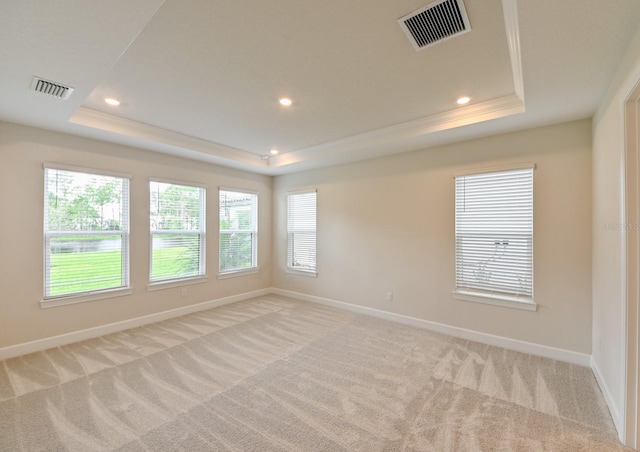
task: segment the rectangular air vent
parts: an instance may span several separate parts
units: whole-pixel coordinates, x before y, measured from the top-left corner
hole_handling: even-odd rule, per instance
[[[434,44],[468,32],[471,28],[463,1],[464,0],[442,0],[430,4],[425,7],[411,13],[398,20],[401,27],[416,50],[421,50]]]
[[[32,81],[31,88],[32,90],[58,98],[65,100],[69,98],[73,91],[73,87],[66,86],[59,83],[54,82],[37,77],[34,76]]]

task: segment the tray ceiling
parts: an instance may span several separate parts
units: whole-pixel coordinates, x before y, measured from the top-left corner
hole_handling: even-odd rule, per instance
[[[640,19],[639,1],[610,0],[620,8],[603,7],[597,0],[536,1],[496,0],[464,0],[471,30],[416,52],[397,21],[431,2],[411,0],[360,0],[314,3],[285,0],[267,1],[158,0],[95,2],[68,0],[36,7],[35,2],[6,2],[0,5],[0,65],[0,92],[7,101],[0,109],[0,119],[28,124],[267,174],[279,174],[429,147],[433,145],[592,115]],[[74,89],[68,100],[53,99],[28,90],[34,75]],[[580,12],[583,25],[561,26],[563,18],[575,18],[576,7]],[[455,104],[462,95],[472,98],[466,106]],[[289,97],[293,105],[284,108],[277,99]],[[119,99],[117,108],[105,103],[104,98]]]

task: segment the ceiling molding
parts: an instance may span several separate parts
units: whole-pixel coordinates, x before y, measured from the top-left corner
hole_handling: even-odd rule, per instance
[[[504,20],[511,63],[514,85],[515,93],[524,103],[524,87],[521,52],[519,26],[517,0],[502,0]]]
[[[184,134],[95,110],[81,106],[69,120],[72,123],[138,139],[194,151],[216,157],[228,162],[232,161],[240,164],[252,166],[258,171],[267,167],[267,162],[257,155],[247,151],[230,147]]]
[[[215,158],[216,163],[244,169],[249,166],[253,171],[264,174],[284,174],[288,166],[331,157],[333,163],[345,163],[381,155],[379,150],[384,149],[386,155],[412,150],[402,145],[409,140],[427,136],[437,132],[525,112],[524,103],[518,95],[512,94],[506,96],[395,125],[325,143],[315,146],[271,157],[267,161],[255,154],[194,137],[84,107],[80,107],[70,120],[71,123],[154,143],[187,150]]]
[[[525,104],[518,95],[512,94],[503,97],[460,108],[361,134],[273,157],[269,159],[269,167],[281,167],[318,159],[337,154],[343,154],[343,162],[353,161],[361,159],[377,148],[387,146],[391,143],[402,143],[408,140],[426,136],[437,132],[525,112]],[[400,147],[394,152],[387,152],[387,154],[407,151],[405,147]]]

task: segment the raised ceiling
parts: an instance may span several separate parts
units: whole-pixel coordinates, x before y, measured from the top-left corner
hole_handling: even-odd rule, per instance
[[[433,2],[429,0],[352,0],[344,2],[181,0],[112,0],[108,2],[79,0],[0,2],[0,3],[0,119],[51,129],[266,174],[278,174],[348,162],[561,121],[591,117],[640,21],[640,3],[636,0],[463,0],[472,31],[416,52],[396,20]],[[68,100],[61,100],[29,90],[34,75],[75,88]],[[290,97],[294,104],[284,108],[278,103],[279,97]],[[462,96],[471,96],[471,103],[460,107],[455,100]],[[103,100],[108,97],[119,99],[119,107],[108,106]],[[271,148],[281,152],[271,157]]]

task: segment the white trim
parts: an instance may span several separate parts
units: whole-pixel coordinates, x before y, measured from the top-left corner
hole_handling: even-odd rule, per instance
[[[255,171],[260,171],[261,167],[266,169],[267,165],[259,155],[243,150],[234,148],[195,137],[103,112],[80,106],[69,120],[70,123],[81,125],[145,141],[149,141],[195,152],[198,157],[202,159],[202,154],[215,158],[218,162],[213,163],[223,164],[230,160],[239,163],[246,168],[251,168]]]
[[[579,365],[589,367],[591,362],[591,355],[587,354],[499,336],[466,329],[389,312],[324,298],[272,287],[272,293],[280,295],[320,304],[380,318],[461,338],[520,352],[548,358]]]
[[[620,439],[626,445],[633,448],[638,447],[640,396],[639,389],[640,333],[639,329],[640,315],[639,277],[640,273],[640,238],[637,227],[640,215],[638,205],[640,195],[638,175],[638,165],[640,158],[640,139],[638,122],[640,118],[640,76],[632,80],[633,84],[622,104],[623,132],[623,166],[622,179],[623,187],[622,196],[623,216],[622,223],[627,226],[636,225],[636,227],[625,227],[622,232],[623,286],[624,307],[622,323],[623,331],[623,355],[621,359],[624,367],[622,373],[622,389],[623,388],[621,413],[624,418],[620,424],[619,433]]]
[[[273,292],[268,288],[235,295],[160,312],[99,326],[23,343],[0,348],[0,361],[18,356],[41,351],[121,331],[205,310],[269,294]]]
[[[131,295],[133,292],[132,287],[123,287],[125,288],[108,289],[87,293],[70,294],[64,296],[47,298],[40,301],[40,307],[44,309],[54,307],[67,305],[87,302],[123,296]]]
[[[150,282],[147,286],[147,291],[154,291],[172,288],[203,283],[206,283],[208,279],[206,275],[199,276],[179,279],[172,279],[164,281],[163,280]]]
[[[191,187],[208,189],[207,188],[206,184],[197,182],[191,182],[166,178],[150,176],[149,178],[149,182],[153,182],[166,184],[186,186]]]
[[[15,345],[0,348],[0,361],[11,358],[113,333],[176,317],[193,313],[265,295],[274,294],[329,306],[349,311],[372,316],[465,339],[566,362],[593,368],[599,383],[602,379],[590,355],[582,353],[504,337],[461,328],[357,305],[272,287],[244,293],[186,306],[109,324]],[[615,404],[608,402],[611,397],[609,391],[603,389],[607,402],[612,410],[612,415],[615,410]],[[607,388],[602,383],[600,388]]]
[[[317,276],[317,271],[305,270],[299,270],[288,267],[285,268],[285,273],[295,275],[297,275],[316,278]]]
[[[304,188],[300,189],[288,190],[284,193],[288,196],[289,195],[297,194],[312,193],[316,193],[317,195],[317,188]]]
[[[519,26],[517,0],[502,0],[503,12],[508,45],[509,49],[515,93],[524,103],[524,87],[522,65],[521,51],[519,35]]]
[[[446,130],[513,115],[525,111],[524,103],[520,97],[514,93],[461,108],[434,114],[433,115],[344,138],[291,152],[284,153],[269,159],[272,168],[278,168],[319,159],[326,160],[336,158],[338,162],[345,163],[360,160],[370,156],[373,151],[382,145],[397,141],[409,140]],[[409,150],[405,149],[390,153],[377,155],[388,155]]]
[[[217,279],[219,280],[226,279],[254,274],[259,274],[259,267],[252,267],[247,269],[234,270],[223,272],[218,274]]]
[[[221,191],[225,191],[242,193],[255,195],[259,195],[259,191],[255,190],[240,188],[235,188],[224,186],[219,186],[218,188],[219,192]]]
[[[260,197],[258,191],[248,190],[241,190],[219,186],[218,191],[218,219],[217,223],[218,227],[218,280],[255,273],[259,271],[258,265],[259,227],[259,211]],[[250,234],[251,242],[251,260],[250,267],[242,268],[229,268],[221,269],[221,264],[223,236],[228,234]],[[226,194],[223,198],[222,192],[229,194],[232,198],[234,193],[249,197],[249,202],[251,217],[251,225],[250,229],[238,229],[239,225],[235,228],[221,228],[223,205],[226,206]],[[226,218],[226,212],[223,216]]]
[[[620,411],[615,402],[615,398],[611,394],[611,392],[602,374],[595,358],[591,355],[590,365],[608,407],[615,426],[618,432],[622,432],[623,426],[621,422]],[[621,433],[619,433],[620,439],[622,442]]]
[[[491,173],[509,171],[513,171],[529,169],[536,170],[536,163],[526,162],[528,163],[509,164],[490,167],[471,168],[457,172],[453,175],[454,178],[464,176],[479,174]]]
[[[43,162],[44,173],[43,196],[43,263],[43,298],[40,302],[40,308],[48,308],[128,295],[132,293],[130,270],[130,239],[131,213],[130,209],[131,199],[131,174],[53,163]],[[122,188],[120,208],[122,216],[122,223],[119,230],[102,231],[55,231],[49,230],[49,207],[48,203],[49,177],[49,171],[67,171],[92,176],[100,176],[118,179]],[[97,236],[105,235],[120,236],[121,250],[121,286],[72,293],[66,292],[60,295],[47,295],[50,290],[51,252],[50,248],[51,242],[51,237],[68,236],[66,235]]]
[[[493,295],[462,291],[458,290],[459,291],[453,291],[453,298],[459,300],[470,302],[475,302],[490,305],[505,307],[530,311],[537,311],[537,305],[532,301],[519,300],[519,299],[507,297],[502,297],[497,295]]]
[[[144,141],[136,146],[152,143],[162,146],[162,152],[174,154],[179,150],[181,156],[186,150],[196,159],[264,174],[286,174],[281,170],[289,165],[321,159],[327,161],[337,158],[340,163],[344,163],[361,160],[371,156],[371,152],[390,142],[408,140],[426,136],[433,133],[525,112],[525,108],[521,93],[514,93],[461,108],[438,113],[425,117],[344,138],[318,145],[281,154],[264,160],[257,154],[142,123],[80,106],[71,118],[69,122]],[[390,154],[407,151],[408,149],[392,151]]]
[[[43,169],[55,169],[65,171],[85,173],[92,175],[99,175],[111,177],[116,177],[128,179],[133,179],[131,174],[106,170],[95,168],[83,167],[64,164],[49,162],[43,162]]]

